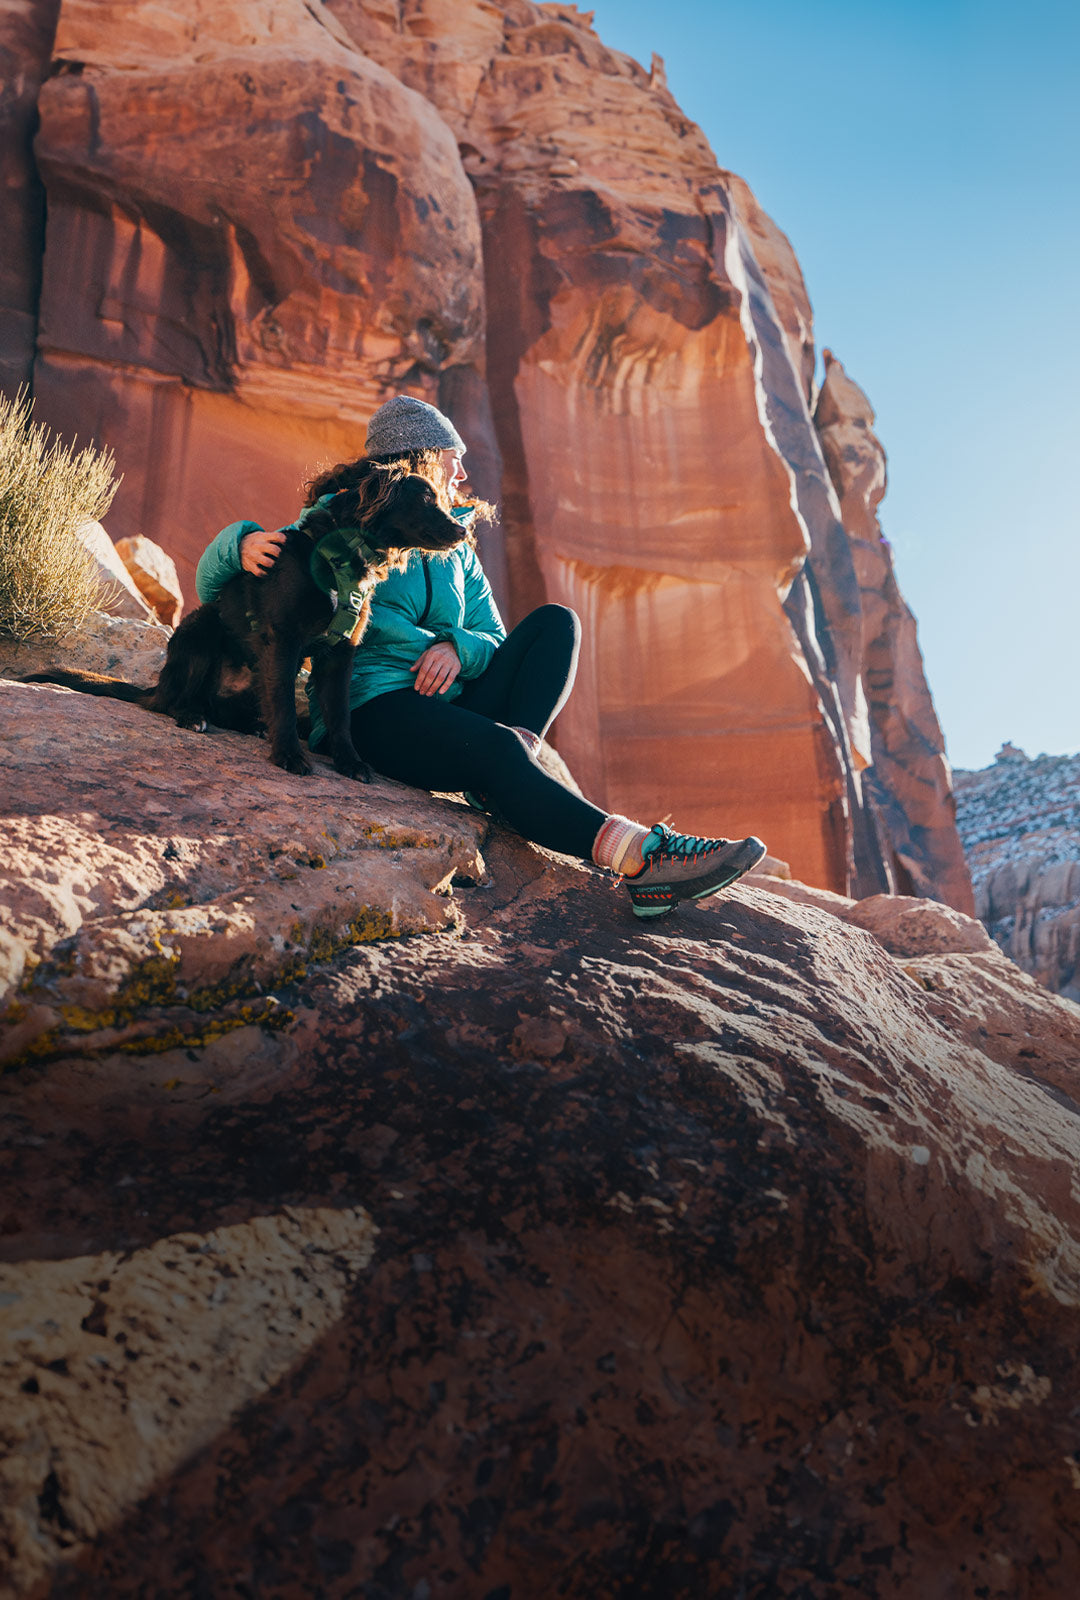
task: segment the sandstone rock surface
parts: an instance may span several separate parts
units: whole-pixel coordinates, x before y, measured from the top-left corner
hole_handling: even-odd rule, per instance
[[[455,906],[444,894],[455,873],[481,873],[476,844],[482,827],[464,807],[439,813],[432,829],[406,791],[348,784],[329,768],[306,780],[292,778],[267,763],[261,741],[236,735],[187,733],[139,708],[82,696],[57,687],[0,683],[7,819],[0,862],[0,999],[6,1023],[0,1058],[54,1054],[66,1042],[90,1051],[151,1040],[140,1014],[150,1000],[183,1013],[213,1010],[226,998],[236,1001],[226,1025],[240,1027],[252,1012],[271,1017],[278,1001],[266,993],[313,958],[357,940],[392,937],[453,922]]]
[[[300,1207],[199,1234],[177,1234],[134,1252],[114,1250],[94,1255],[0,1267],[0,1367],[6,1392],[18,1398],[3,1419],[3,1538],[12,1560],[4,1592],[13,1576],[19,1588],[132,1507],[141,1495],[219,1433],[221,1415],[268,1391],[343,1315],[348,1287],[371,1262],[375,1230],[362,1209]],[[64,1523],[41,1513],[42,1483],[58,1498],[64,1483]],[[87,1427],[87,1397],[92,1396],[93,1426]]]
[[[228,992],[127,991],[127,1016],[92,1034],[79,1013],[3,1079],[0,1311],[10,1334],[0,1424],[7,1454],[2,1532],[12,1594],[141,1596],[223,1592],[391,1596],[697,1600],[703,1595],[822,1600],[844,1593],[1068,1600],[1080,1557],[1080,1465],[1074,1361],[1080,1326],[1080,1009],[1040,988],[947,908],[885,896],[863,903],[766,876],[658,925],[637,925],[620,890],[597,871],[544,854],[446,800],[321,775],[304,782],[269,768],[256,741],[187,734],[133,709],[15,685],[3,688],[5,759],[22,798],[6,818],[19,939],[44,955],[21,1002],[63,1008],[80,982],[123,984],[121,957],[177,896],[210,916],[244,906],[263,943],[236,917],[221,930],[255,971],[276,917],[283,942],[361,892],[374,862],[394,863],[418,931],[406,938],[314,946],[241,1016]]]
[[[295,514],[300,480],[317,462],[356,454],[370,410],[402,388],[450,408],[467,438],[475,487],[503,504],[503,535],[482,535],[482,554],[512,621],[543,599],[570,603],[584,615],[587,642],[577,688],[556,735],[585,792],[610,807],[709,833],[759,832],[801,879],[841,893],[913,889],[970,909],[938,744],[925,753],[921,666],[907,645],[885,648],[897,687],[866,690],[860,582],[811,410],[814,355],[810,302],[790,244],[740,180],[725,172],[668,91],[661,62],[648,71],[598,38],[589,13],[525,0],[257,0],[117,6],[62,0],[49,78],[38,99],[37,169],[49,195],[48,240],[36,330],[37,409],[55,426],[114,445],[126,476],[112,512],[119,535],[150,535],[174,557],[190,601],[193,562],[210,535],[239,514],[277,525]]]
[[[120,617],[101,612],[92,614],[81,627],[55,639],[18,641],[0,636],[0,677],[20,679],[32,673],[61,669],[76,669],[121,677],[140,686],[149,686],[155,682],[163,665],[170,635],[169,630],[146,618],[144,610],[142,618]]]
[[[976,912],[998,944],[1015,963],[1053,991],[1080,1001],[1080,756],[1039,756],[1030,761],[1024,752],[1007,743],[989,769],[956,772],[958,825],[975,886]]]

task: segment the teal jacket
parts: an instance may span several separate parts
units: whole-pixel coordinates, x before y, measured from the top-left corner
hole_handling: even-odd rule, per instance
[[[392,572],[373,592],[369,625],[355,653],[350,694],[352,710],[379,695],[414,686],[415,675],[408,670],[425,649],[440,640],[453,642],[462,664],[460,676],[439,698],[449,702],[460,696],[462,683],[481,675],[507,633],[476,553],[464,544],[444,554],[411,551],[405,570]],[[205,550],[196,569],[196,592],[201,602],[213,601],[227,582],[241,572],[239,545],[244,534],[260,529],[256,522],[234,522],[223,529]],[[326,733],[315,697],[309,695],[312,717],[310,746],[317,749]]]

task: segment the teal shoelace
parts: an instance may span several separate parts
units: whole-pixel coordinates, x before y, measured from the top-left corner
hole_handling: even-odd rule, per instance
[[[694,860],[721,848],[726,841],[696,836],[678,834],[657,823],[652,831],[657,833],[656,844],[650,845],[647,839],[642,847],[642,855],[646,866],[652,866],[664,857],[682,861]]]

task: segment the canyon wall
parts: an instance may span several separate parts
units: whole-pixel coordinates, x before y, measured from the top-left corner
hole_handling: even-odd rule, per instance
[[[951,772],[917,642],[915,619],[899,591],[891,550],[876,515],[886,487],[885,452],[873,431],[874,413],[867,398],[828,349],[824,351],[825,378],[816,402],[815,423],[839,501],[849,560],[858,589],[858,627],[851,641],[869,722],[872,764],[863,777],[863,795],[877,825],[878,836],[892,842],[890,890],[942,898],[969,912],[973,909],[962,848],[956,828]],[[837,607],[837,585],[824,583],[822,589],[832,639],[844,639],[831,614]],[[945,886],[939,897],[932,889],[936,879]]]
[[[403,388],[450,409],[466,439],[474,487],[501,502],[502,528],[481,551],[511,622],[545,599],[574,605],[586,624],[581,676],[556,738],[586,791],[611,807],[707,833],[759,832],[805,881],[852,893],[915,891],[970,909],[970,888],[953,824],[947,768],[907,613],[878,533],[857,520],[831,367],[814,424],[812,316],[790,244],[675,104],[658,57],[649,70],[605,46],[576,7],[517,0],[247,0],[127,6],[61,0],[49,74],[37,99],[36,173],[49,201],[33,367],[38,414],[61,429],[114,446],[125,474],[109,531],[154,538],[175,557],[187,587],[206,538],[238,514],[278,524],[294,513],[299,482],[315,462],[357,454],[371,409]],[[46,32],[51,9],[23,7]]]
[[[3,248],[0,252],[0,389],[9,395],[30,382],[33,367],[45,223],[45,196],[30,147],[38,124],[37,99],[43,78],[48,69],[60,0],[0,0],[0,192],[3,196]]]
[[[1000,947],[1019,966],[1052,991],[1080,1001],[1080,756],[1037,755],[1034,759],[1007,743],[986,770],[956,772],[958,825],[974,884],[976,913]]]

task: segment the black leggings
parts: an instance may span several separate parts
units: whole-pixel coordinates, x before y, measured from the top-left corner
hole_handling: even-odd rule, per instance
[[[575,677],[581,629],[575,612],[559,605],[545,605],[529,614],[498,648],[483,675],[464,684],[462,695],[452,703],[408,688],[384,693],[352,712],[352,732],[357,749],[381,774],[428,790],[478,792],[523,836],[547,848],[589,860],[596,835],[608,814],[573,793],[543,771],[511,728],[519,725],[542,736],[568,698]]]

